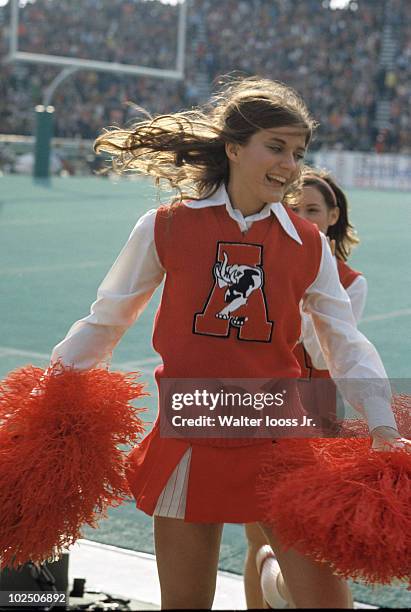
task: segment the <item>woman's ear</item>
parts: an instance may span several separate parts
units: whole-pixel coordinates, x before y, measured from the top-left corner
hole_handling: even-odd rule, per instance
[[[338,222],[340,215],[340,209],[337,207],[333,207],[329,212],[328,224],[329,226],[333,226]]]
[[[236,162],[238,158],[238,155],[239,145],[235,143],[231,143],[229,142],[225,144],[225,151],[227,156],[230,161]]]

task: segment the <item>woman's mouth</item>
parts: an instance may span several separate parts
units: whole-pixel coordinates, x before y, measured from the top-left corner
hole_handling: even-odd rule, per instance
[[[275,187],[283,187],[286,181],[286,179],[285,178],[280,176],[280,175],[271,174],[267,174],[266,177],[267,180],[270,184],[271,185]]]

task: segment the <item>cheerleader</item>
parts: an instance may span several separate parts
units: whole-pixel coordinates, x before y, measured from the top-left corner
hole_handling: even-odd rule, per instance
[[[353,269],[346,263],[352,249],[359,241],[349,220],[347,199],[344,193],[329,173],[307,167],[303,170],[303,189],[301,199],[292,206],[293,213],[315,224],[327,237],[336,262],[340,281],[349,296],[353,314],[357,324],[361,318],[365,305],[367,294],[367,283],[365,278],[360,272]],[[302,311],[302,339],[296,349],[302,373],[302,378],[330,377],[324,357],[311,317]]]
[[[311,316],[333,378],[374,379],[346,394],[347,400],[364,415],[374,439],[400,445],[384,371],[377,351],[356,328],[349,301],[339,282],[336,265],[325,237],[313,226],[280,203],[297,182],[315,124],[301,98],[292,89],[273,81],[250,78],[228,82],[206,108],[139,121],[129,129],[109,129],[96,140],[96,150],[111,153],[117,170],[142,173],[179,190],[173,204],[149,211],[138,221],[125,246],[100,287],[89,316],[75,323],[64,340],[53,350],[52,361],[88,369],[107,359],[127,328],[137,319],[164,278],[161,303],[154,322],[153,344],[163,362],[154,375],[160,388],[165,379],[206,378],[298,378],[301,371],[293,350],[300,336],[300,301]],[[163,609],[212,608],[222,527],[225,522],[249,523],[262,521],[255,487],[263,456],[272,445],[271,439],[207,440],[161,437],[159,419],[152,430],[130,455],[129,483],[139,509],[154,517],[155,544]],[[346,586],[326,564],[318,564],[292,550],[282,551],[277,534],[263,526],[297,606],[320,607],[348,607]]]
[[[367,292],[367,282],[362,274],[348,266],[346,262],[353,248],[359,241],[349,220],[347,197],[329,173],[306,166],[302,172],[302,189],[301,196],[290,204],[292,211],[300,217],[316,225],[327,238],[336,263],[340,280],[349,297],[353,314],[357,325],[361,317],[365,306]],[[267,601],[275,608],[285,604],[284,595],[290,596],[273,553],[261,529],[255,524],[249,524],[245,526],[248,545],[244,576],[246,599],[249,608],[263,607]],[[310,380],[331,377],[310,315],[302,311],[302,334],[294,352],[300,364],[302,381],[299,387],[303,405],[312,405],[311,413],[320,405],[319,411],[327,427],[335,417],[335,393],[329,385],[310,385]]]

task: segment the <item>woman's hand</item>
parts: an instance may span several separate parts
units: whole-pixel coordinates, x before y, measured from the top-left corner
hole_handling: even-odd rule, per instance
[[[401,437],[400,433],[395,429],[390,427],[381,426],[374,429],[371,433],[373,441],[372,445],[372,449],[378,451],[387,451],[399,449],[404,449],[411,453],[411,440]]]

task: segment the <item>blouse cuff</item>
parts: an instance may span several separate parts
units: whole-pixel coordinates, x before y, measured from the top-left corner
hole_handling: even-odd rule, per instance
[[[391,427],[398,430],[395,418],[386,400],[382,398],[375,397],[364,400],[364,411],[370,432],[377,427],[382,426]]]

